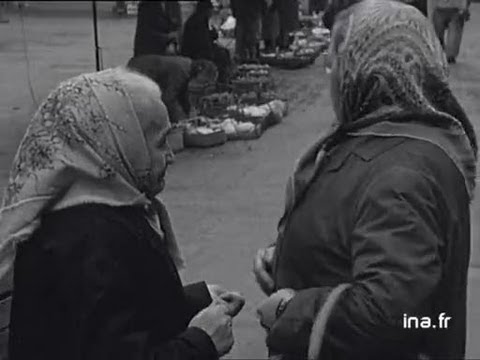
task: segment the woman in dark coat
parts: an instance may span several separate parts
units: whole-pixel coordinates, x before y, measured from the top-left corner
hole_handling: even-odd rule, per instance
[[[470,252],[470,202],[474,194],[477,151],[477,142],[472,125],[448,85],[448,66],[440,44],[427,18],[411,7],[400,2],[377,0],[363,0],[334,15],[331,50],[331,95],[337,121],[301,158],[287,187],[286,210],[279,224],[279,235],[274,246],[258,252],[254,270],[261,287],[269,296],[259,308],[261,323],[268,330],[267,344],[272,354],[281,354],[283,359],[421,359],[463,359],[465,354],[467,275]],[[405,319],[411,316],[429,319],[433,327],[424,328]]]
[[[9,359],[70,360],[91,360],[216,359],[229,351],[233,343],[231,319],[242,306],[242,297],[202,282],[183,288],[177,270],[184,265],[166,209],[156,195],[163,190],[165,172],[173,157],[166,140],[170,127],[165,107],[160,100],[160,91],[155,83],[144,76],[121,69],[111,69],[97,73],[82,75],[64,82],[49,95],[34,117],[21,144],[13,165],[9,183],[0,214],[0,275],[4,286],[13,270],[14,291],[11,314]]]
[[[134,43],[134,56],[137,56],[150,54],[165,55],[167,51],[167,47],[173,43],[178,45],[178,34],[182,24],[180,4],[176,1],[140,1],[138,8],[137,21]]]
[[[209,27],[209,20],[212,15],[213,5],[209,0],[197,3],[196,10],[185,23],[182,40],[182,55],[196,60],[201,59],[210,60],[216,64],[219,74],[218,81],[224,84],[228,82],[230,76],[232,63],[229,51],[225,48],[218,45],[214,41],[218,39],[218,34],[216,30]]]

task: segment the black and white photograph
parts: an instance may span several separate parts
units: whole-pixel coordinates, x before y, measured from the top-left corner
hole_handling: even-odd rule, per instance
[[[171,1],[0,1],[0,360],[480,360],[480,201],[478,155],[480,128],[480,0],[221,0]]]

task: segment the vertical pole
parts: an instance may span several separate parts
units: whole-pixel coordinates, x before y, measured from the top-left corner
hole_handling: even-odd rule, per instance
[[[98,37],[97,16],[97,11],[96,2],[93,0],[92,3],[93,18],[94,34],[95,50],[96,66],[96,70],[99,71],[101,70],[100,63],[100,50],[98,41]]]
[[[433,25],[433,20],[434,4],[433,0],[427,0],[427,5],[428,11],[427,9],[428,14],[428,18]]]

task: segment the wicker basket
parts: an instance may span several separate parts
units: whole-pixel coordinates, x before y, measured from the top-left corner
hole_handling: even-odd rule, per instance
[[[251,132],[227,134],[227,139],[230,141],[251,140],[255,140],[259,138],[263,135],[264,130],[261,125],[255,125],[255,130]]]
[[[223,145],[227,142],[227,137],[226,133],[222,130],[218,130],[210,134],[194,134],[185,132],[184,137],[184,141],[185,147],[194,148],[204,148]]]
[[[236,102],[232,94],[226,93],[221,93],[219,94],[214,94],[203,97],[199,99],[199,103],[198,108],[200,115],[206,116],[212,118],[216,118],[221,116],[225,111],[227,107],[234,104]]]
[[[194,108],[198,108],[200,100],[200,99],[204,97],[212,94],[216,92],[216,84],[209,83],[202,86],[193,86],[191,83],[188,88],[188,94],[190,103]]]

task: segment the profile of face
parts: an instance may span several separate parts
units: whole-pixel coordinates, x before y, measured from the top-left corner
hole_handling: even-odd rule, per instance
[[[146,192],[148,196],[154,196],[161,192],[165,186],[165,177],[168,166],[174,162],[174,156],[167,141],[167,137],[171,129],[167,108],[161,100],[161,96],[157,85],[149,80],[146,82],[140,82],[136,84],[130,90],[136,115],[143,133],[148,154],[150,161],[150,165],[147,172],[149,177],[141,182],[142,191]]]
[[[169,121],[168,114],[166,107],[162,102],[158,101],[156,103],[156,109],[152,109],[151,113],[147,115],[151,117],[149,124],[144,131],[145,139],[151,161],[150,178],[148,189],[150,193],[149,195],[154,196],[161,192],[165,186],[165,178],[168,166],[172,164],[174,160],[174,155],[168,143],[167,138],[171,130],[171,126]]]

